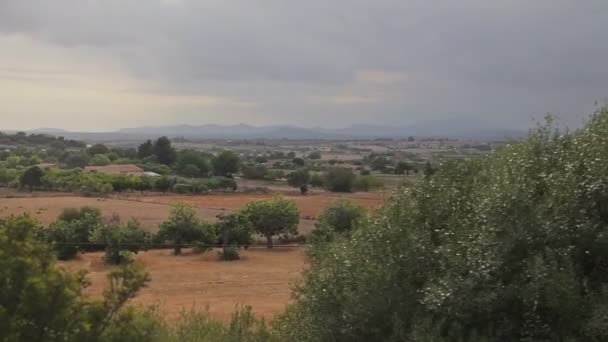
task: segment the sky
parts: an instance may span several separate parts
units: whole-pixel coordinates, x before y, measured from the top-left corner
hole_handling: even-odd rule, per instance
[[[435,0],[305,0],[0,0],[0,129],[25,129],[52,127],[85,131],[105,131],[125,127],[189,124],[238,124],[343,127],[353,124],[401,125],[471,119],[507,128],[526,128],[550,111],[564,124],[576,128],[600,104],[607,102],[608,91],[608,0]]]

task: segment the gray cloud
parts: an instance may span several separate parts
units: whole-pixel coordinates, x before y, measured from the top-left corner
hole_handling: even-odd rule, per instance
[[[146,91],[176,94],[200,94],[243,99],[260,103],[259,112],[248,112],[251,123],[257,120],[316,125],[340,125],[346,121],[408,123],[414,120],[480,116],[497,123],[518,127],[529,125],[530,118],[548,111],[558,112],[567,124],[576,124],[594,102],[608,97],[608,41],[607,2],[603,0],[576,1],[572,0],[504,1],[468,0],[459,1],[337,0],[280,1],[170,0],[116,0],[94,1],[72,0],[0,0],[0,32],[7,34],[24,34],[35,39],[66,48],[86,48],[105,58],[120,61],[134,78],[155,83]],[[361,70],[375,70],[403,75],[403,81],[392,84],[363,84],[356,76]],[[316,101],[322,96],[331,97],[328,101]]]

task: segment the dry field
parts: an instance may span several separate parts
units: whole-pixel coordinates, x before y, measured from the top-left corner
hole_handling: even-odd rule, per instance
[[[276,248],[272,250],[260,249],[251,249],[241,253],[242,260],[229,262],[219,261],[215,251],[199,254],[186,253],[180,256],[173,256],[170,250],[156,250],[138,253],[136,260],[144,266],[151,278],[149,285],[138,294],[133,303],[148,305],[157,305],[170,321],[176,319],[183,310],[198,309],[208,309],[213,318],[227,321],[237,305],[251,305],[256,314],[269,319],[281,312],[290,301],[291,285],[299,276],[305,265],[303,251],[299,249],[282,249]],[[88,278],[92,284],[86,291],[94,298],[100,297],[106,285],[106,275],[112,267],[105,264],[102,260],[103,253],[86,253],[76,260],[59,262],[61,266],[71,271],[86,269],[89,273]]]
[[[148,230],[152,232],[156,231],[159,224],[167,218],[171,204],[181,202],[189,203],[197,207],[201,217],[208,221],[214,221],[219,213],[237,210],[250,201],[263,198],[269,198],[273,195],[263,194],[220,194],[193,196],[181,195],[146,195],[142,196],[134,194],[122,195],[120,197],[106,198],[80,197],[75,195],[37,193],[34,197],[19,195],[24,197],[0,198],[0,217],[27,212],[34,216],[43,224],[48,224],[55,220],[64,208],[87,206],[99,207],[105,217],[111,217],[114,213],[125,219],[134,217]],[[370,209],[374,209],[381,205],[382,199],[380,194],[372,193],[343,195],[325,194],[302,196],[286,196],[289,198],[295,200],[301,211],[301,221],[298,230],[305,235],[314,229],[315,219],[323,208],[342,197],[348,198]]]

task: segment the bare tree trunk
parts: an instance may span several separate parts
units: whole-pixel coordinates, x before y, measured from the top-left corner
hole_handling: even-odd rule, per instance
[[[266,235],[267,243],[267,248],[273,248],[273,246],[272,235]]]

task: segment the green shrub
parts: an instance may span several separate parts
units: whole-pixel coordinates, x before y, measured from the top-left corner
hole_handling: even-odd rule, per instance
[[[224,248],[220,251],[218,251],[218,254],[222,260],[227,261],[228,261],[240,260],[239,247],[229,246]]]

